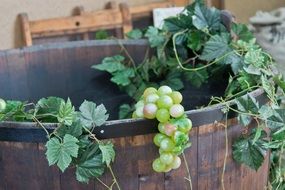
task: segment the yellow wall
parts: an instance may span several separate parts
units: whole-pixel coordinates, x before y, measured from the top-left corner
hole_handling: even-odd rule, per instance
[[[95,10],[102,9],[106,3],[111,0],[0,0],[0,50],[18,47],[20,47],[22,43],[20,25],[17,16],[20,13],[24,12],[28,13],[29,19],[32,20],[49,18],[56,17],[66,16],[70,16],[72,12],[75,7],[81,5],[87,10]],[[143,4],[150,2],[158,2],[163,0],[116,0],[119,2],[127,2],[131,5]]]
[[[225,9],[230,10],[236,17],[237,21],[245,23],[247,23],[250,17],[255,15],[256,11],[260,10],[264,11],[268,11],[284,6],[285,8],[285,0],[224,0],[224,4]]]

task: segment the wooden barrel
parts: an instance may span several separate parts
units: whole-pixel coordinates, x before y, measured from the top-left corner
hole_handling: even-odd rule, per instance
[[[91,70],[89,66],[101,62],[102,58],[120,53],[120,47],[117,41],[89,41],[87,42],[71,42],[62,44],[44,45],[21,49],[0,52],[0,97],[7,99],[13,99],[35,101],[42,97],[51,96],[70,97],[77,107],[84,99],[92,100],[98,103],[104,103],[111,112],[111,119],[115,119],[119,104],[131,100],[121,92],[118,88],[110,82],[106,73]],[[75,178],[74,169],[69,169],[63,174],[55,166],[49,167],[44,152],[45,133],[33,123],[1,122],[0,127],[0,190],[24,190],[37,189],[41,190],[88,189],[107,189],[96,181],[92,181],[87,185],[78,183]],[[110,120],[104,126],[96,128],[94,132],[99,138],[110,139],[115,143],[116,157],[113,167],[122,190],[178,190],[189,189],[188,184],[184,177],[188,176],[184,166],[165,174],[152,172],[151,162],[158,156],[158,151],[151,140],[156,130],[157,122],[152,120]],[[196,110],[192,108],[204,104],[213,95],[221,95],[226,85],[210,83],[199,89],[187,86],[183,94],[192,94],[185,97],[183,104],[191,111],[187,111],[187,115],[193,121],[193,128],[190,134],[192,145],[185,153],[190,170],[194,190],[218,190],[222,188],[221,183],[224,159],[226,149],[225,140],[225,129],[221,124],[225,122],[225,117],[221,110],[224,106],[220,105]],[[256,172],[235,162],[232,158],[232,142],[239,137],[244,129],[237,122],[235,115],[231,113],[228,123],[228,148],[229,152],[226,161],[226,168],[224,176],[225,190],[263,190],[267,183],[269,168],[269,155],[267,155],[262,167]],[[146,41],[137,40],[122,42],[136,61],[142,60],[148,47]],[[266,99],[262,90],[258,89],[251,94],[261,103],[265,103]],[[112,183],[111,174],[107,172],[100,179],[108,184]],[[56,124],[44,124],[49,130],[53,130]]]

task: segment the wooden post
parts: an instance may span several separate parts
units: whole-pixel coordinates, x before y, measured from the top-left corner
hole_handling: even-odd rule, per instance
[[[122,29],[124,36],[125,34],[126,33],[132,30],[132,20],[130,11],[129,7],[126,3],[122,3],[119,5],[119,9],[120,8],[123,20],[123,29]]]
[[[115,9],[113,10],[119,9],[119,6],[117,2],[115,1],[111,1],[107,3],[105,7],[107,9]],[[123,30],[119,28],[115,28],[115,33],[117,38],[122,38],[124,37],[124,33],[122,32]]]
[[[30,28],[29,21],[27,13],[23,13],[19,15],[21,26],[21,28],[23,35],[24,46],[31,46],[32,44],[32,37]]]

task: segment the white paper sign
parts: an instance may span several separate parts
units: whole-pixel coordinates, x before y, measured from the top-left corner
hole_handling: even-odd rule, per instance
[[[153,16],[154,26],[158,28],[162,28],[164,21],[164,19],[169,18],[167,17],[175,16],[180,13],[184,10],[184,7],[172,7],[170,8],[157,8],[153,10]]]

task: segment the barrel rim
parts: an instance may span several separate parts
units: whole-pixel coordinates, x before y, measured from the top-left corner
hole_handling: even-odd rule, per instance
[[[103,125],[99,127],[94,127],[94,133],[98,138],[103,139],[116,138],[121,137],[150,134],[157,132],[157,128],[152,126],[157,126],[158,122],[156,120],[136,119],[123,119],[121,120],[112,120],[108,121]],[[32,122],[16,122],[7,121],[3,122],[0,122],[0,141],[4,141],[45,142],[46,140],[46,135],[40,127],[36,127],[36,123]],[[225,115],[222,111],[226,104],[219,103],[214,105],[198,109],[186,111],[187,116],[192,120],[193,127],[197,127],[225,120]],[[262,104],[267,103],[268,99],[265,94],[263,89],[259,88],[249,93],[248,94],[256,98],[258,102]],[[47,130],[51,132],[59,124],[55,123],[43,123]],[[236,113],[230,113],[228,118],[232,118],[236,117]],[[232,105],[235,105],[235,101],[232,100],[225,103]]]

